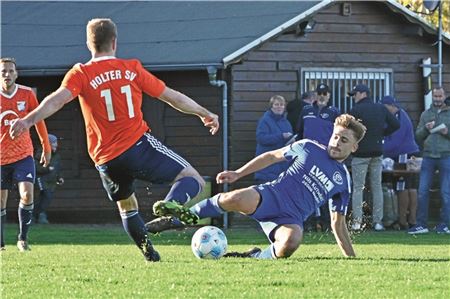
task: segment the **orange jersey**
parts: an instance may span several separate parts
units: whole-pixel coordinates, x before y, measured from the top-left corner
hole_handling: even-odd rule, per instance
[[[19,84],[15,84],[15,89],[11,95],[6,94],[0,91],[0,124],[1,128],[0,147],[1,165],[11,164],[28,156],[33,156],[33,146],[29,131],[20,135],[14,139],[10,138],[9,131],[12,121],[18,118],[23,118],[38,106],[37,98],[31,88]],[[36,125],[37,131],[45,152],[50,152],[51,150],[45,125],[46,124],[42,121]]]
[[[88,151],[93,161],[98,165],[108,162],[121,154],[133,145],[149,128],[143,117],[141,108],[142,102],[142,91],[153,97],[159,97],[165,89],[165,83],[144,69],[139,60],[125,60],[110,56],[93,59],[85,64],[76,64],[66,75],[61,86],[69,89],[74,97],[78,96],[85,123],[87,138]]]

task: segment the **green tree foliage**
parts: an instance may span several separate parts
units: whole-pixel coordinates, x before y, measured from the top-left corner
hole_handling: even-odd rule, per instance
[[[437,28],[438,26],[439,11],[438,7],[431,15],[430,13],[423,4],[424,0],[395,0],[402,5],[409,8],[410,10],[415,12],[419,12],[419,16],[420,16]],[[450,33],[450,0],[441,0],[442,4],[442,27],[445,32]]]

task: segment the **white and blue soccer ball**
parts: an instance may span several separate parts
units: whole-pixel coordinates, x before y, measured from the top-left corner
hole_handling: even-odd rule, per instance
[[[192,238],[191,245],[192,250],[195,256],[200,259],[219,259],[226,253],[227,249],[227,240],[226,236],[221,229],[214,226],[204,226],[196,231]]]

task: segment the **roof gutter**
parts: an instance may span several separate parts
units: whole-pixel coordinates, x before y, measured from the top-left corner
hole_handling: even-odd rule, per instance
[[[386,2],[390,5],[392,10],[394,11],[398,10],[402,12],[408,20],[418,23],[423,26],[424,29],[430,34],[434,34],[439,35],[439,34],[438,30],[429,23],[427,22],[416,13],[408,9],[399,3],[394,0],[387,0]],[[447,44],[450,45],[450,34],[446,33],[447,32],[442,32],[443,41]],[[381,1],[384,2],[386,1]]]
[[[208,63],[186,64],[143,64],[144,68],[148,69],[152,71],[169,71],[192,70],[205,70],[208,66],[212,66],[218,69],[223,69],[224,67],[222,63],[213,62],[215,63]],[[63,75],[73,66],[50,68],[41,68],[37,69],[24,67],[17,70],[20,72],[20,76],[56,76]]]
[[[242,55],[254,48],[260,45],[266,41],[287,29],[316,12],[333,2],[333,0],[324,0],[319,3],[311,8],[302,13],[277,27],[260,37],[241,48],[227,56],[223,58],[223,64],[225,68],[229,65],[236,62]]]
[[[203,70],[207,68],[212,66],[218,69],[220,69],[224,68],[223,64],[221,63],[213,62],[215,63],[207,63],[185,64],[145,64],[143,65],[144,67],[153,71],[170,71],[189,70]]]

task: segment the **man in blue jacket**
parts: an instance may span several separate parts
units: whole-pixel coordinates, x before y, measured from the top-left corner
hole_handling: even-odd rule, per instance
[[[317,141],[321,144],[327,145],[332,134],[333,128],[333,124],[337,116],[341,114],[338,108],[332,106],[329,102],[331,94],[329,88],[326,84],[322,83],[317,86],[316,91],[317,94],[315,102],[309,105],[305,105],[299,117],[296,130],[298,135],[296,140],[300,140],[305,138]]]
[[[358,150],[353,154],[353,158],[351,164],[352,170],[353,190],[352,199],[353,219],[352,230],[360,230],[362,226],[363,215],[362,211],[363,193],[367,172],[369,172],[370,188],[372,195],[373,206],[372,213],[372,223],[375,230],[380,231],[385,230],[382,222],[383,214],[382,171],[382,164],[383,140],[384,136],[390,135],[400,127],[399,121],[389,112],[385,106],[379,103],[375,103],[370,97],[370,90],[367,85],[361,84],[357,84],[349,94],[349,96],[354,96],[355,104],[349,113],[357,119],[360,119],[367,129],[366,135],[359,144]]]

